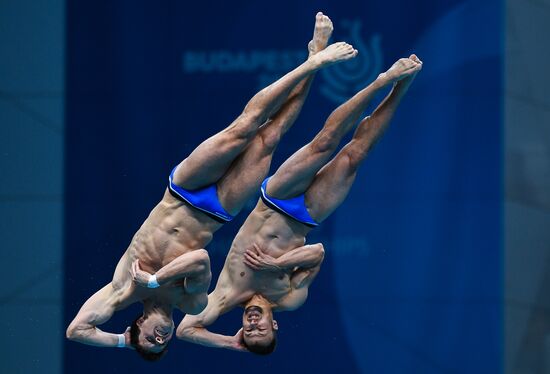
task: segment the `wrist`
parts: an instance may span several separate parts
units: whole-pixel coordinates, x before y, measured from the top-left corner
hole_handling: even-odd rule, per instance
[[[117,334],[117,339],[118,339],[116,347],[120,348],[124,348],[127,346],[126,342],[126,338],[125,334]]]
[[[388,75],[387,72],[385,72],[378,75],[378,76],[372,84],[376,87],[373,88],[377,89],[381,88],[390,84],[394,82],[393,81]]]
[[[288,264],[285,264],[284,261],[281,260],[280,257],[278,258],[274,258],[273,261],[273,266],[277,268],[279,270],[286,270],[286,269],[288,266]]]
[[[157,275],[155,274],[151,275],[150,276],[147,285],[148,288],[158,288],[160,285],[157,279]]]

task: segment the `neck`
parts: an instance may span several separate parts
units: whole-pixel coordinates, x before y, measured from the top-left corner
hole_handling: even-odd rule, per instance
[[[259,294],[255,294],[245,305],[245,309],[250,306],[259,306],[263,308],[263,309],[267,311],[267,310],[271,311],[272,305],[266,298]]]

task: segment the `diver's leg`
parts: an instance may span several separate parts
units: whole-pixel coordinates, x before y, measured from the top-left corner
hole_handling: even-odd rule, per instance
[[[291,127],[299,115],[310,89],[315,74],[310,74],[299,83],[291,92],[286,101],[281,107],[259,130],[255,138],[231,165],[228,171],[218,182],[218,195],[224,208],[233,215],[238,213],[250,198],[258,192],[261,183],[268,173],[274,151],[282,137]],[[308,45],[308,49],[311,56],[325,49],[333,29],[331,20],[321,13],[317,13],[313,37]]]
[[[416,64],[408,59],[401,59],[386,72],[382,74],[373,82],[346,102],[333,111],[326,121],[323,128],[310,143],[303,147],[282,164],[269,181],[267,187],[267,194],[276,198],[282,199],[295,197],[305,192],[309,187],[319,171],[328,161],[337,148],[344,135],[351,130],[374,96],[382,89],[398,80],[402,74],[411,69]]]
[[[253,139],[259,128],[284,102],[292,90],[300,81],[321,68],[355,57],[357,51],[347,43],[335,43],[322,51],[313,55],[298,67],[258,93],[249,101],[241,115],[227,128],[203,142],[179,165],[174,175],[174,183],[186,189],[196,189],[217,182],[227,171],[231,164]]]
[[[310,214],[317,222],[321,222],[329,216],[345,199],[356,177],[358,168],[369,152],[388,126],[399,104],[422,65],[420,60],[413,54],[409,59],[415,63],[414,69],[408,70],[405,76],[400,75],[400,79],[395,85],[392,90],[370,116],[362,120],[356,130],[352,139],[327,165],[323,167],[315,177],[312,184],[305,193],[306,205]]]

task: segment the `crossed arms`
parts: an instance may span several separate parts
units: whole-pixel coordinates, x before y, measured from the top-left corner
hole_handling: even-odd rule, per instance
[[[211,277],[210,266],[210,261],[208,253],[205,249],[200,249],[189,252],[177,257],[172,261],[160,269],[154,274],[159,285],[161,286],[179,279],[185,278],[185,288],[187,292],[192,294],[207,291],[210,284]],[[132,264],[132,277],[134,282],[138,285],[144,287],[148,287],[149,280],[152,274],[140,269],[139,264],[139,260],[136,259]]]
[[[308,288],[318,273],[324,258],[324,251],[323,244],[318,244],[308,245],[294,249],[277,258],[272,257],[266,254],[256,245],[250,249],[246,250],[244,263],[255,271],[292,271],[290,282],[290,291],[276,302],[275,311],[295,310],[307,300]],[[208,304],[202,313],[194,316],[187,314],[178,327],[176,334],[178,338],[190,342],[210,347],[223,348],[244,351],[247,349],[242,345],[242,328],[233,337],[212,332],[205,328],[215,322],[220,315],[227,312],[246,300],[239,300],[224,269],[215,290],[208,297]]]

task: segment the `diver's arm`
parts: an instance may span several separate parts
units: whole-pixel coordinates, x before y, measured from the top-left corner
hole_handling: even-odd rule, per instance
[[[260,247],[254,244],[253,248],[246,249],[244,263],[248,266],[255,270],[281,271],[299,268],[304,270],[317,268],[321,264],[324,258],[324,249],[321,243],[310,245],[306,245],[292,250],[277,258],[268,255],[262,251]]]
[[[215,291],[209,295],[207,307],[199,315],[186,315],[178,327],[175,335],[180,339],[193,343],[216,348],[223,348],[241,351],[247,351],[242,342],[242,329],[238,331],[236,335],[232,336],[228,336],[211,332],[205,327],[214,323],[222,312],[218,298]]]
[[[109,283],[87,300],[69,326],[66,331],[66,337],[71,340],[89,345],[104,347],[130,347],[129,328],[122,334],[109,333],[101,330],[96,327],[108,321],[115,311],[115,307],[121,300],[121,292],[114,290],[111,283]]]
[[[210,280],[210,261],[207,250],[199,249],[183,254],[161,268],[155,274],[158,285],[162,285],[175,280],[183,278],[194,279],[196,278],[201,280],[200,284],[201,288],[206,282],[206,286],[203,291],[207,291]],[[140,286],[147,287],[152,274],[145,271],[140,268],[137,258],[132,265],[132,271],[133,281]],[[208,282],[204,281],[208,278]]]
[[[306,300],[308,296],[309,287],[319,272],[322,261],[315,266],[308,268],[298,268],[291,274],[290,283],[291,287],[289,293],[279,300],[274,308],[275,311],[290,311],[295,310],[302,306]]]

